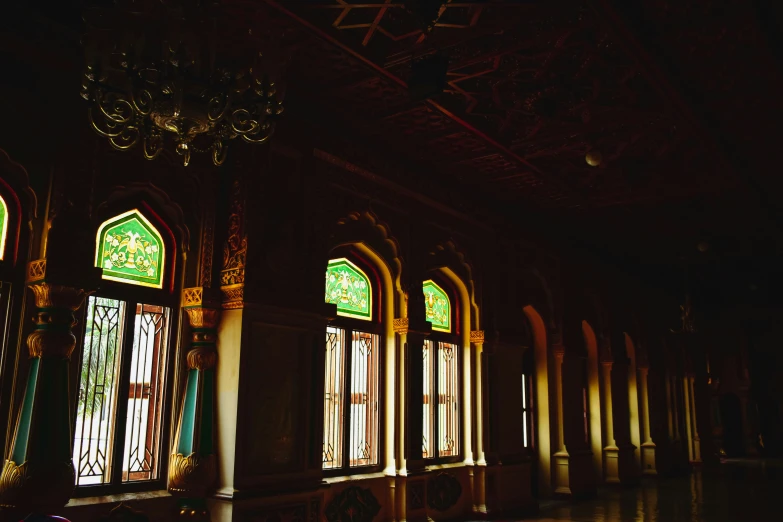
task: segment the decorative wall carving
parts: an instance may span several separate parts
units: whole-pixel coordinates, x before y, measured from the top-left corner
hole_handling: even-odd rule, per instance
[[[425,509],[425,482],[422,480],[416,481],[412,481],[409,479],[408,485],[409,497],[407,500],[409,506],[411,510],[418,510]]]
[[[455,476],[444,472],[430,478],[427,484],[427,501],[430,508],[443,512],[456,505],[462,493],[462,489],[461,485]]]
[[[370,522],[380,511],[381,507],[378,501],[373,494],[370,489],[366,489],[355,486],[347,488],[337,495],[333,499],[327,507],[325,512],[325,516],[328,522]]]
[[[484,332],[485,331],[481,330],[470,331],[470,342],[473,343],[483,343],[485,338]]]
[[[409,326],[409,318],[405,317],[406,318],[395,318],[393,321],[393,328],[396,333],[403,334],[407,334]]]
[[[232,197],[228,225],[228,236],[224,245],[220,285],[223,298],[223,309],[243,308],[245,272],[247,247],[247,236],[245,228],[244,202],[240,180],[235,180],[232,189]]]
[[[215,214],[211,207],[207,209],[203,217],[202,240],[200,274],[200,286],[209,288],[212,287],[212,279],[214,248],[214,228]]]

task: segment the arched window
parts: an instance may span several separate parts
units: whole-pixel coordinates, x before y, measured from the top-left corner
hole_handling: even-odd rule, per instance
[[[0,194],[0,260],[4,260],[6,240],[8,231],[9,211],[5,201]]]
[[[88,299],[84,312],[82,349],[79,368],[73,458],[76,469],[77,496],[90,495],[125,489],[159,489],[165,487],[168,442],[164,440],[164,430],[172,328],[174,312],[171,308],[171,295],[161,290],[165,268],[166,244],[160,232],[140,210],[135,209],[110,218],[99,226],[96,238],[95,265],[103,269],[103,279],[113,282]]]
[[[380,288],[372,268],[357,257],[350,259],[343,257],[330,260],[326,269],[325,301],[337,305],[337,318],[327,327],[326,341],[324,409],[323,470],[366,471],[379,466],[380,444],[380,392],[381,360]]]
[[[422,454],[425,459],[456,460],[461,453],[460,429],[461,419],[461,403],[460,342],[457,330],[456,311],[458,307],[456,302],[442,286],[431,279],[423,283],[426,319],[431,323],[433,332],[425,342],[423,355],[424,365],[423,427],[424,427]]]

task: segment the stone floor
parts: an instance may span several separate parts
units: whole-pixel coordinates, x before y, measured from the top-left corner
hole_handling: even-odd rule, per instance
[[[716,467],[694,472],[690,476],[660,480],[645,480],[639,488],[601,491],[597,499],[575,503],[554,503],[543,506],[536,520],[549,522],[558,521],[589,522],[691,522],[695,521],[716,522],[769,522],[783,519],[781,504],[783,500],[783,462],[758,460],[737,460],[725,462]]]

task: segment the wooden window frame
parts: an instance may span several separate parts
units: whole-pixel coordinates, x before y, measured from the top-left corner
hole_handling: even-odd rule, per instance
[[[452,284],[447,280],[436,273],[431,278],[446,294],[450,302],[451,324],[451,333],[446,333],[433,330],[428,338],[432,343],[433,354],[436,363],[431,365],[433,373],[430,377],[430,387],[429,396],[439,396],[439,370],[442,363],[439,352],[441,343],[453,344],[456,348],[456,353],[458,381],[457,385],[458,411],[458,442],[456,455],[440,456],[439,412],[437,407],[431,409],[431,422],[433,437],[432,446],[434,455],[423,459],[429,464],[438,464],[457,463],[463,461],[465,444],[464,407],[464,341],[461,335],[460,312],[460,303]]]
[[[122,464],[113,466],[108,484],[75,486],[72,498],[79,498],[124,493],[131,493],[166,489],[168,477],[168,465],[172,426],[172,397],[174,389],[175,362],[178,351],[178,338],[179,310],[174,297],[148,288],[130,286],[122,283],[109,284],[104,290],[95,294],[94,297],[112,299],[125,302],[120,359],[120,367],[118,385],[118,399],[131,397],[131,386],[139,383],[130,383],[130,376],[137,310],[143,305],[168,308],[169,314],[166,336],[167,350],[161,404],[158,467],[159,471],[157,479],[123,483]],[[85,339],[88,308],[86,298],[85,302],[77,313],[81,327],[80,334],[77,338],[77,349],[80,353],[78,364],[74,365],[77,386],[83,363],[82,356]],[[126,422],[119,423],[115,421],[111,462],[122,463],[125,449]],[[127,419],[128,400],[118,400],[115,419]],[[72,419],[76,420],[79,400],[78,387],[72,401]],[[71,444],[71,454],[75,443],[76,429],[76,421],[72,425]],[[76,474],[78,479],[78,463],[74,463],[77,469]]]
[[[322,469],[323,475],[327,477],[347,476],[380,472],[384,467],[383,459],[385,447],[385,356],[386,350],[381,306],[382,292],[381,281],[373,265],[350,249],[342,249],[331,254],[330,259],[344,257],[363,271],[372,287],[372,317],[370,321],[337,315],[327,326],[342,330],[342,346],[344,363],[341,387],[344,391],[342,408],[345,413],[341,429],[343,434],[342,446],[343,462],[341,467]],[[350,385],[353,345],[353,332],[361,332],[378,336],[378,429],[377,464],[365,466],[350,466],[350,438],[352,393],[349,389]]]

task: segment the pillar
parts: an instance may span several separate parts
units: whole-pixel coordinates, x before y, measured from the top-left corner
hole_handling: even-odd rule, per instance
[[[657,475],[656,462],[656,446],[652,440],[651,436],[649,402],[648,377],[649,367],[641,361],[638,367],[639,377],[639,387],[641,396],[642,414],[642,434],[641,453],[642,473],[646,475]]]
[[[216,400],[216,367],[218,358],[216,349],[218,313],[218,306],[208,306],[204,299],[205,288],[200,287],[184,289],[182,304],[190,325],[192,336],[191,347],[187,354],[187,380],[183,391],[182,406],[174,438],[173,450],[170,456],[168,491],[179,498],[179,516],[187,516],[189,520],[209,520],[205,497],[214,489],[217,478],[217,461],[215,440]]]
[[[559,341],[558,337],[556,334],[552,335],[552,349],[554,360],[554,372],[556,403],[557,429],[556,445],[557,449],[553,455],[555,467],[554,485],[556,494],[565,494],[570,495],[572,492],[569,486],[569,455],[565,445],[564,426],[563,403],[563,380],[562,376],[565,351],[563,344]]]
[[[612,397],[612,387],[611,376],[613,361],[607,342],[602,348],[601,363],[601,375],[603,383],[603,398],[605,415],[604,420],[605,445],[603,449],[603,457],[604,480],[608,483],[615,484],[619,484],[620,480],[619,475],[619,449],[614,438],[613,410]]]
[[[694,383],[695,377],[691,375],[686,378],[687,394],[689,398],[688,411],[687,413],[690,419],[691,438],[690,442],[691,454],[691,464],[700,464],[702,461],[701,456],[700,439],[698,429],[698,424],[696,406],[696,400],[694,392]]]
[[[694,461],[694,455],[692,423],[690,401],[691,403],[690,394],[690,390],[689,377],[685,376],[682,380],[683,394],[683,402],[685,417],[686,436],[688,453],[688,459],[692,464]]]
[[[60,509],[68,502],[75,485],[75,471],[72,459],[71,406],[68,387],[70,358],[77,342],[71,328],[76,324],[74,313],[81,305],[89,291],[52,282],[47,273],[47,260],[33,261],[28,267],[27,283],[35,296],[35,330],[27,337],[30,365],[19,415],[16,421],[13,439],[0,476],[0,505],[28,512],[47,514]]]

